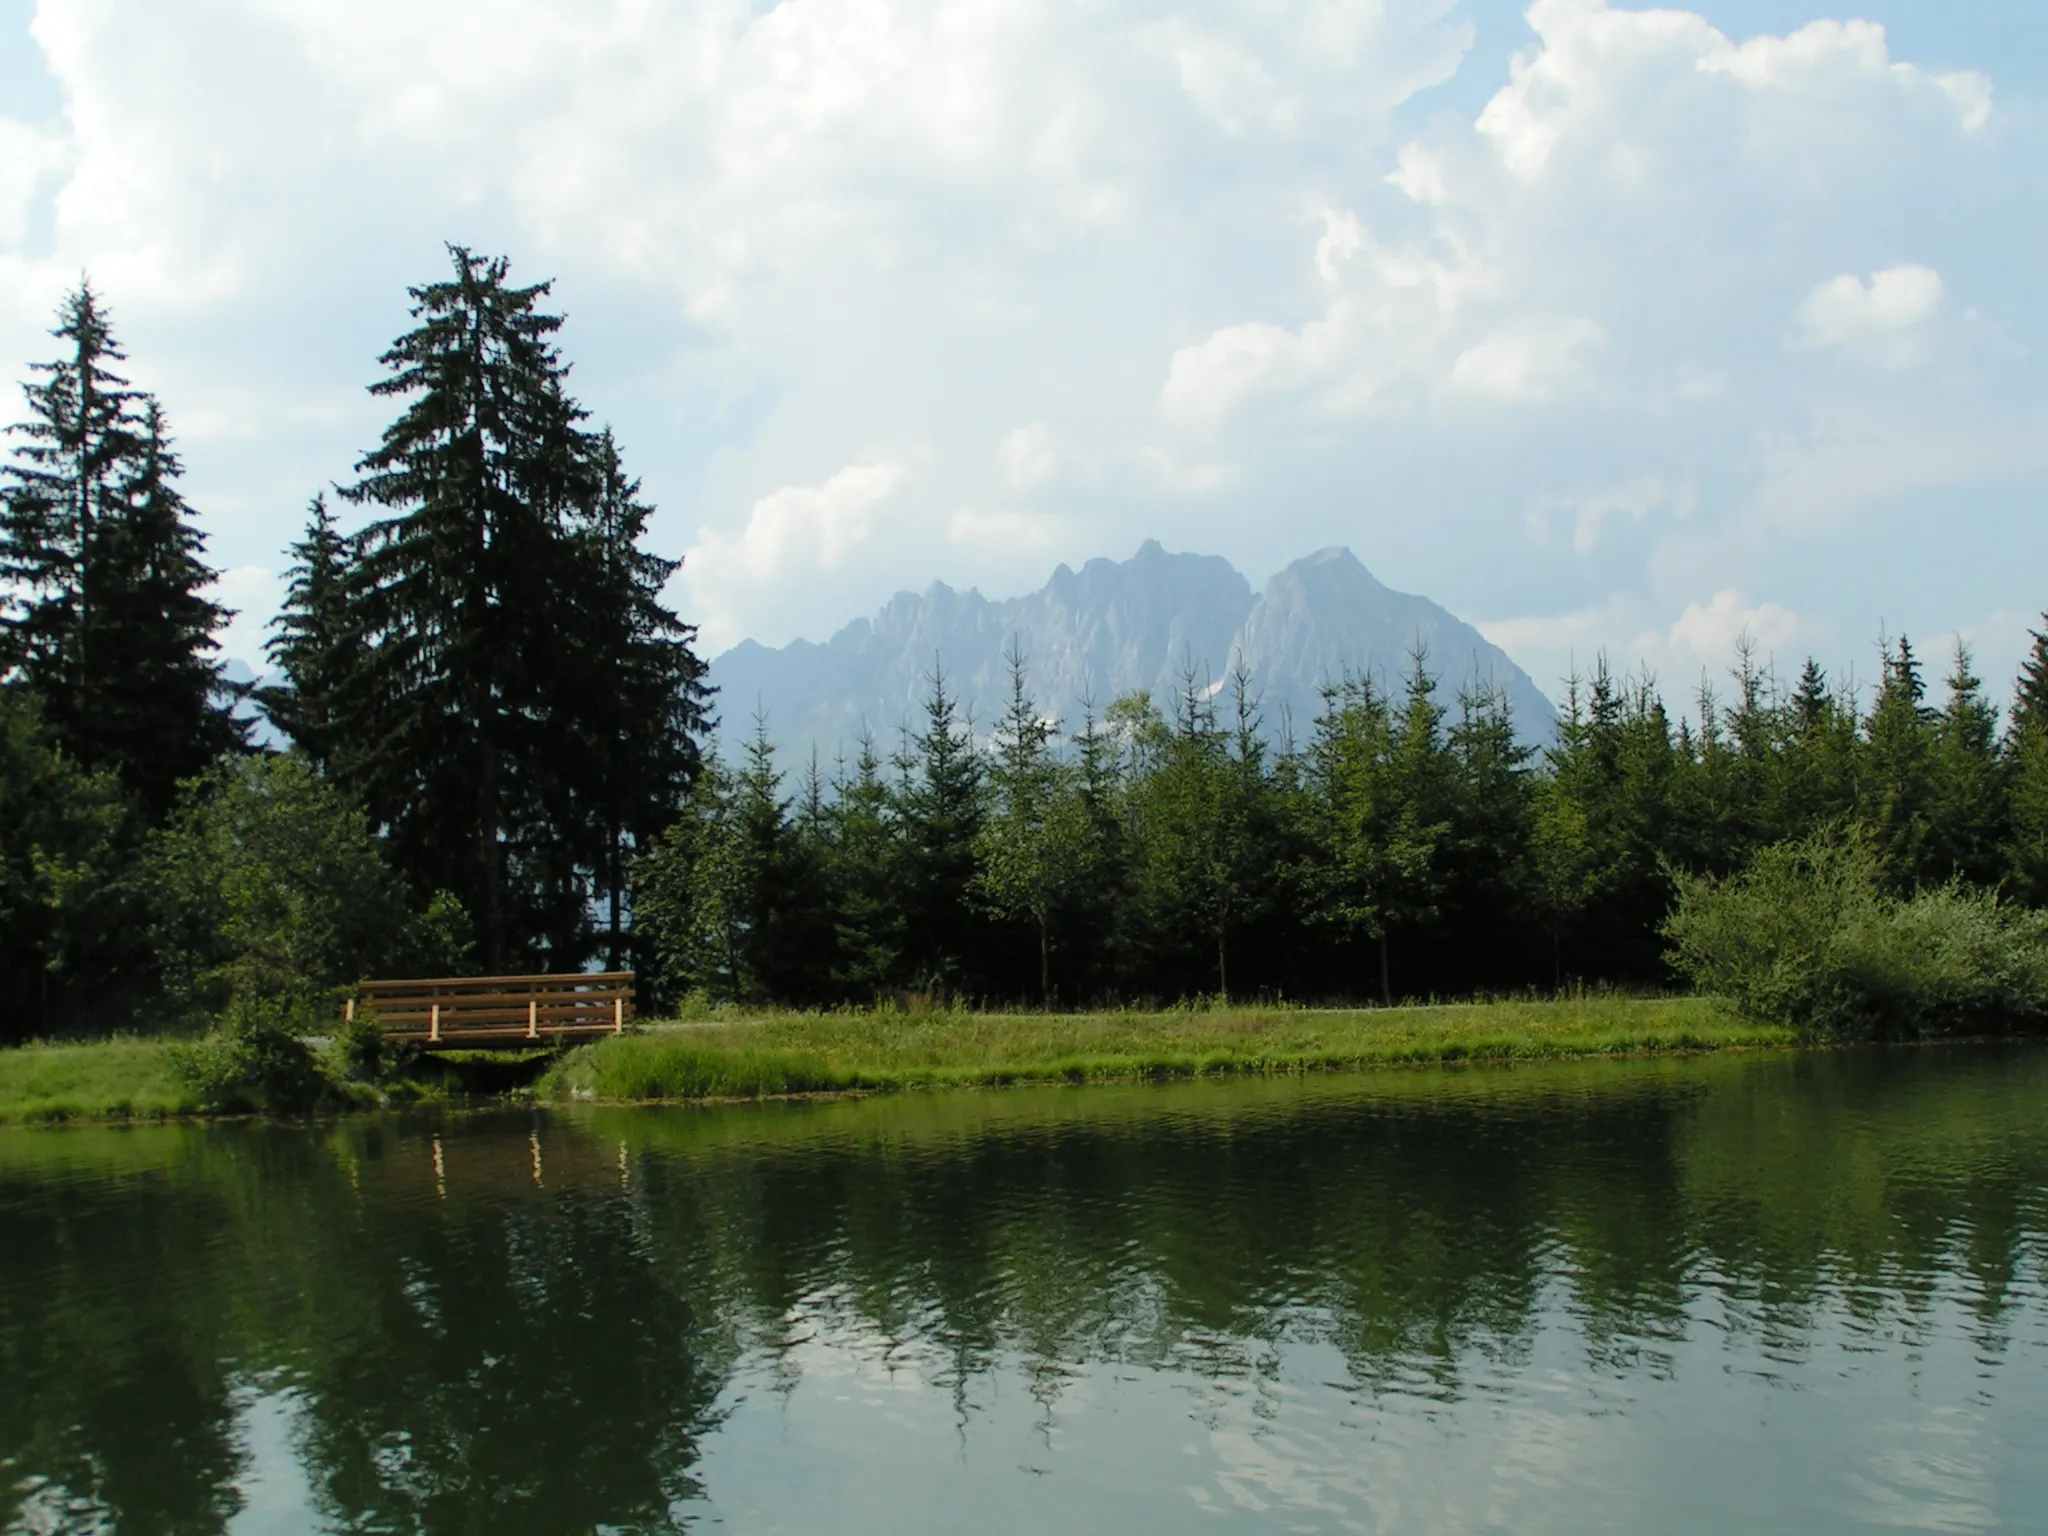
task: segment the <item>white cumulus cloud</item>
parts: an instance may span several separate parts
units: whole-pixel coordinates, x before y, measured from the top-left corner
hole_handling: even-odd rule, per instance
[[[1058,477],[1061,467],[1057,436],[1048,424],[1041,422],[1011,430],[1004,435],[996,450],[996,463],[1008,488],[1014,492],[1024,494],[1043,488]]]
[[[0,118],[0,373],[48,355],[54,299],[87,270],[111,303],[137,381],[165,397],[219,564],[275,570],[311,491],[348,475],[392,407],[364,396],[380,349],[408,323],[404,287],[440,276],[445,238],[512,256],[517,279],[553,278],[577,395],[618,433],[655,503],[654,544],[689,555],[676,595],[709,644],[818,634],[930,578],[1016,587],[1031,560],[1124,551],[1151,534],[1227,554],[1253,574],[1339,541],[1392,581],[1475,613],[1587,613],[1585,639],[1674,656],[1673,617],[1723,591],[1769,593],[1815,632],[1868,633],[1874,586],[1944,607],[1937,624],[1888,599],[1885,617],[1932,634],[1969,613],[2030,611],[2048,539],[2021,510],[2048,487],[2048,386],[2034,353],[2044,119],[1982,73],[1923,65],[1872,22],[1823,20],[1751,37],[1683,7],[1535,0],[1504,27],[1475,28],[1471,0],[1214,0],[1162,14],[1071,1],[599,0],[208,0],[204,22],[153,0],[38,0],[30,33],[0,28],[0,47],[41,56],[59,109],[33,126]],[[1902,530],[1939,516],[1980,593],[1942,593]],[[1930,21],[1926,55],[1997,68]],[[1867,561],[1816,558],[1847,527]],[[1526,537],[1532,503],[1557,540]]]
[[[1940,274],[1927,266],[1906,264],[1875,271],[1867,281],[1853,274],[1842,274],[1818,285],[1801,304],[1796,316],[1803,340],[1809,344],[1854,349],[1873,343],[1882,344],[1888,356],[1901,360],[1909,355],[1904,349],[1906,334],[1933,318],[1941,307],[1944,289]]]
[[[763,588],[817,572],[833,572],[874,534],[878,510],[904,485],[908,467],[896,462],[865,462],[845,466],[818,485],[788,485],[756,500],[738,536],[728,537],[706,528],[685,560],[685,575],[693,596],[706,612],[705,630],[717,642],[741,637],[728,631],[748,587]]]
[[[1690,603],[1668,629],[1667,640],[1672,652],[1694,659],[1702,667],[1724,666],[1745,637],[1766,655],[1792,645],[1801,635],[1799,616],[1776,602],[1751,603],[1742,592],[1731,588],[1718,591],[1708,601]]]

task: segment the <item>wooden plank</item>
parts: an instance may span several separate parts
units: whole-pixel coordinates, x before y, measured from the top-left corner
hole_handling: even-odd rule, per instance
[[[601,1014],[517,1014],[513,1011],[488,1014],[407,1014],[379,1021],[379,1028],[388,1035],[395,1030],[422,1030],[440,1017],[440,1028],[447,1030],[479,1030],[501,1025],[507,1028],[525,1028],[530,1024],[539,1031],[573,1027],[579,1024],[601,1024],[610,1031],[634,1017],[629,1014],[613,1014],[607,1010]]]
[[[379,1022],[385,1029],[423,1022],[438,1014],[445,1024],[497,1022],[512,1024],[586,1021],[615,1023],[620,1016],[634,1017],[624,1006],[586,1009],[549,1009],[537,1006],[533,1009],[499,1008],[486,1010],[428,1009],[407,1010],[378,1016]]]
[[[384,1037],[398,1044],[460,1044],[465,1040],[565,1040],[571,1038],[609,1038],[613,1028],[608,1021],[603,1024],[576,1024],[543,1030],[538,1034],[526,1034],[525,1026],[496,1026],[489,1028],[446,1028],[439,1034],[431,1034],[425,1030],[400,1030]]]
[[[490,987],[529,989],[552,987],[576,987],[610,983],[629,987],[636,979],[635,972],[599,973],[552,973],[524,976],[463,977],[373,980],[360,983],[360,990],[370,992],[392,989],[417,990],[430,989]]]
[[[579,992],[506,992],[463,994],[389,994],[365,1000],[381,1010],[407,1006],[426,1006],[435,1002],[450,1007],[524,1006],[529,999],[539,1000],[543,1005],[585,1005],[611,1008],[615,1001],[633,1002],[635,994],[629,990],[594,990]]]

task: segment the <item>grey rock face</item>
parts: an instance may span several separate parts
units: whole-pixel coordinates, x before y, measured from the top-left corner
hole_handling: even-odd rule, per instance
[[[1326,549],[1288,566],[1256,596],[1246,578],[1220,557],[1172,553],[1150,540],[1128,561],[1090,560],[1078,572],[1062,564],[1038,592],[997,603],[935,582],[924,594],[900,593],[871,619],[856,620],[822,643],[800,640],[775,650],[747,640],[713,660],[710,670],[723,735],[730,741],[750,731],[757,711],[765,714],[770,735],[792,762],[816,749],[827,764],[869,729],[886,752],[905,722],[915,722],[936,666],[984,733],[1009,693],[1005,653],[1014,640],[1026,655],[1033,693],[1042,712],[1075,721],[1086,698],[1100,708],[1118,696],[1142,689],[1168,708],[1186,668],[1205,680],[1222,680],[1241,659],[1250,676],[1270,734],[1288,724],[1303,738],[1320,706],[1320,687],[1347,672],[1370,671],[1397,685],[1414,643],[1424,644],[1447,701],[1467,682],[1507,690],[1521,735],[1545,742],[1553,729],[1553,707],[1527,675],[1471,627],[1427,599],[1382,586],[1347,549]]]

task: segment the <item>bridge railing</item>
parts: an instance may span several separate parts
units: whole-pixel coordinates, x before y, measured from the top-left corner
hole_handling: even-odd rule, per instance
[[[353,1021],[361,1011],[373,1015],[388,1039],[424,1046],[507,1045],[622,1033],[634,1017],[634,972],[383,980],[363,983],[346,1005],[346,1017]]]

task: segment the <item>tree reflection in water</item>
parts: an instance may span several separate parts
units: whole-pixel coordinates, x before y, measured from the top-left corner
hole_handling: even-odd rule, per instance
[[[1281,1346],[1334,1349],[1359,1395],[1414,1394],[1447,1402],[1518,1371],[1545,1325],[1565,1318],[1589,1372],[1660,1378],[1711,1300],[1717,1328],[1794,1359],[1822,1315],[1869,1331],[1874,1347],[1911,1346],[1940,1285],[1968,1295],[1979,1359],[1994,1363],[2010,1345],[2014,1307],[2039,1306],[2048,1160],[2048,1051],[1952,1050],[1653,1063],[1158,1089],[955,1095],[713,1111],[589,1112],[549,1118],[9,1134],[0,1149],[0,1526],[38,1530],[221,1531],[251,1483],[251,1394],[289,1396],[292,1456],[323,1522],[348,1530],[535,1532],[674,1529],[691,1516],[702,1449],[732,1405],[736,1372],[796,1372],[814,1341],[866,1339],[950,1392],[965,1417],[1003,1371],[1020,1373],[1049,1415],[1075,1372],[1097,1364],[1258,1382]]]

